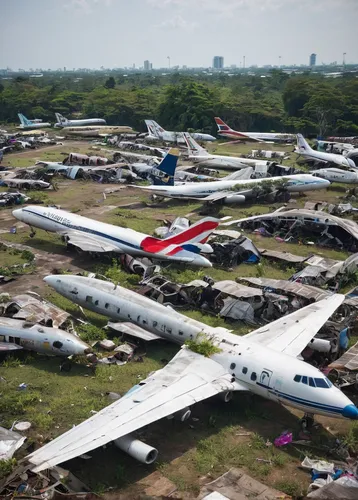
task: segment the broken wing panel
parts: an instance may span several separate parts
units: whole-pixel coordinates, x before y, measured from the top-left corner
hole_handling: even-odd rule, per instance
[[[95,252],[105,252],[118,251],[118,247],[117,247],[109,242],[105,242],[94,237],[89,234],[84,234],[80,232],[74,231],[67,231],[61,234],[67,237],[68,243],[73,245],[84,251]]]
[[[316,303],[311,304],[289,315],[283,317],[248,334],[244,336],[249,340],[266,346],[278,352],[284,353],[294,357],[297,357],[345,299],[345,295],[336,294],[323,299]]]
[[[121,399],[110,405],[76,427],[44,446],[27,457],[33,465],[33,471],[40,471],[78,456],[132,432],[195,403],[227,390],[237,390],[244,389],[231,383],[231,375],[218,363],[184,348],[165,367],[143,381],[140,386],[136,386]]]
[[[22,347],[16,344],[7,342],[0,342],[0,352],[9,351],[21,350],[22,348]]]

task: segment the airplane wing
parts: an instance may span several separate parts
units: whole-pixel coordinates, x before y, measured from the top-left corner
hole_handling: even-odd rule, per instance
[[[23,349],[22,346],[17,345],[17,344],[6,342],[0,342],[0,352],[11,351],[19,350]]]
[[[221,200],[231,196],[238,193],[231,191],[218,191],[209,195],[204,198],[201,198],[202,201],[208,201],[213,202]]]
[[[38,472],[88,452],[118,438],[122,437],[153,422],[168,416],[193,404],[225,391],[232,390],[248,390],[243,386],[231,381],[231,375],[219,364],[215,361],[198,354],[186,348],[182,348],[174,358],[162,369],[156,372],[131,390],[124,397],[105,408],[87,420],[78,425],[31,454],[27,458],[32,465],[32,470]]]
[[[244,336],[249,340],[258,343],[276,351],[284,353],[294,357],[299,356],[302,351],[345,299],[345,295],[335,294],[309,305],[287,316],[281,318],[250,333]]]
[[[91,235],[87,233],[86,234],[73,230],[68,231],[60,232],[61,235],[66,236],[68,243],[73,245],[84,251],[95,252],[105,252],[118,251],[118,247],[114,245],[109,242],[104,242]]]

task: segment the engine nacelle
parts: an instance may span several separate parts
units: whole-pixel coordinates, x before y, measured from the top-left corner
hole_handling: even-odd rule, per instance
[[[137,439],[130,434],[129,434],[118,439],[114,440],[114,444],[120,449],[128,454],[132,457],[144,464],[150,464],[154,462],[157,458],[158,454],[158,450]]]
[[[319,352],[323,352],[327,353],[331,351],[331,342],[328,340],[316,338],[313,338],[309,344],[308,343],[308,347],[314,350]]]
[[[243,195],[238,195],[240,194],[231,196],[231,195],[225,198],[224,201],[225,204],[230,204],[245,203],[246,199],[247,198]]]

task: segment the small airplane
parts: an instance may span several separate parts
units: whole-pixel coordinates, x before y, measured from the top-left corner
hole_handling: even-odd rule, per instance
[[[30,120],[26,118],[23,114],[19,113],[18,112],[18,116],[20,120],[21,124],[16,128],[18,129],[29,130],[34,129],[38,129],[47,127],[51,127],[51,124],[47,122],[43,122],[36,119],[37,120]]]
[[[250,166],[262,165],[266,166],[269,162],[265,160],[250,159],[225,155],[210,154],[207,150],[200,146],[190,134],[185,132],[182,136],[188,148],[188,159],[200,164],[213,168],[232,169],[237,169],[246,168],[248,164]]]
[[[342,155],[338,154],[317,151],[311,148],[307,142],[304,138],[302,134],[297,134],[297,145],[295,149],[295,153],[299,155],[308,160],[312,160],[318,163],[333,164],[337,165],[341,167],[346,167],[350,168],[357,169],[357,168],[353,160]]]
[[[332,167],[333,168],[324,168],[313,171],[311,173],[313,176],[317,176],[323,178],[332,182],[337,182],[351,184],[358,184],[358,173],[357,169],[354,171],[341,169]]]
[[[196,344],[207,338],[216,348],[216,353],[206,357],[184,346],[167,365],[133,387],[120,399],[26,457],[30,464],[30,469],[36,472],[55,466],[113,441],[123,450],[143,463],[152,463],[158,455],[158,450],[136,439],[131,433],[165,417],[174,416],[177,420],[186,421],[191,415],[190,406],[219,394],[226,403],[231,399],[233,392],[250,392],[269,400],[301,410],[308,417],[314,414],[354,420],[358,420],[358,408],[317,368],[301,360],[301,353],[344,300],[345,296],[334,294],[264,326],[244,336],[238,336],[224,328],[214,328],[185,316],[174,310],[127,289],[106,281],[69,275],[53,275],[45,278],[46,282],[59,293],[73,302],[117,321],[126,321],[122,325],[138,330],[148,336],[146,340],[162,338],[180,344],[192,340]]]
[[[295,140],[295,134],[275,133],[247,132],[242,132],[236,131],[232,129],[219,117],[214,117],[215,121],[218,127],[218,134],[223,137],[233,139],[245,141],[266,142],[291,142]]]
[[[52,327],[48,327],[28,321],[4,317],[0,317],[0,352],[11,352],[24,349],[25,350],[34,351],[41,354],[68,358],[74,356],[83,355],[92,352],[92,348],[78,337],[64,330]],[[61,369],[68,370],[70,366],[67,360],[61,364]]]
[[[55,114],[57,121],[54,126],[54,127],[59,128],[74,127],[81,126],[106,125],[106,120],[97,118],[81,119],[69,120],[61,115],[60,113],[55,113]]]
[[[153,120],[145,120],[149,134],[145,139],[152,140],[162,140],[160,141],[179,143],[183,144],[184,140],[181,132],[167,131],[163,129],[160,125]],[[193,133],[189,135],[191,135],[194,139],[202,141],[215,141],[216,139],[215,137],[209,134],[197,133]]]

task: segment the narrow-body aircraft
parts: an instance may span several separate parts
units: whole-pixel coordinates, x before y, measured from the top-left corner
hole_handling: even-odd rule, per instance
[[[26,118],[23,114],[19,113],[18,112],[18,116],[20,120],[21,125],[16,128],[26,130],[36,129],[39,129],[47,127],[51,127],[51,124],[47,122],[44,122],[36,120],[30,120]]]
[[[357,168],[353,160],[342,155],[338,154],[324,152],[320,152],[313,149],[310,146],[304,138],[302,134],[297,134],[297,145],[295,151],[295,153],[307,160],[312,160],[318,163],[333,164],[337,165],[341,167],[346,167],[350,168],[357,169]]]
[[[147,140],[158,140],[166,142],[182,143],[181,144],[185,143],[182,136],[182,132],[166,131],[157,123],[153,120],[144,120],[147,126],[148,132]],[[209,134],[199,133],[192,133],[191,135],[194,139],[202,141],[215,141],[216,139],[215,137]]]
[[[106,121],[103,119],[96,118],[82,119],[77,119],[69,120],[59,113],[55,113],[55,114],[57,121],[54,126],[54,127],[59,128],[71,127],[91,125],[106,125]]]
[[[222,120],[218,117],[215,117],[215,121],[218,127],[218,135],[223,137],[232,139],[240,141],[271,142],[291,142],[295,140],[295,134],[277,133],[255,132],[242,132],[236,131],[231,128]]]
[[[115,440],[125,439],[126,446],[120,447],[143,463],[151,463],[157,457],[157,450],[135,439],[130,433],[163,418],[174,415],[183,421],[191,415],[190,406],[213,396],[222,395],[224,401],[228,401],[233,392],[250,392],[275,402],[296,408],[306,413],[354,420],[358,419],[358,408],[316,368],[299,359],[301,352],[344,300],[344,295],[333,295],[262,327],[242,337],[236,335],[224,328],[214,328],[180,314],[174,310],[131,291],[107,282],[89,278],[67,275],[47,276],[44,280],[59,293],[82,306],[116,320],[129,321],[155,338],[164,338],[180,344],[190,339],[198,343],[208,338],[216,348],[215,353],[208,357],[196,353],[184,346],[165,367],[143,380],[120,399],[28,456],[32,470],[38,471],[49,468]]]

